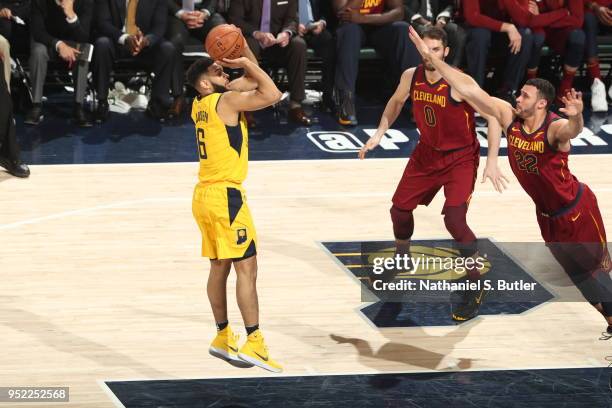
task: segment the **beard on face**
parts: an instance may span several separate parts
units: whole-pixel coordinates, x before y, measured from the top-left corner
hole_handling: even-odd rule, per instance
[[[424,68],[428,71],[435,71],[435,66],[433,64],[429,63],[425,63],[424,66]]]
[[[523,119],[524,119],[533,115],[535,110],[533,105],[531,107],[526,109],[520,108],[517,105],[517,116],[518,116]]]
[[[228,90],[225,86],[212,83],[215,93],[224,93],[228,91]]]

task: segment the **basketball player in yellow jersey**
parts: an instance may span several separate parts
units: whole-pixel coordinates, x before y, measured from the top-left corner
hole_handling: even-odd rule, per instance
[[[193,213],[202,234],[202,256],[210,258],[211,266],[207,286],[207,292],[217,327],[217,334],[209,349],[210,354],[240,367],[255,365],[274,372],[282,372],[282,367],[271,359],[259,327],[258,298],[256,288],[257,265],[256,254],[256,233],[242,186],[247,174],[248,154],[248,136],[246,122],[242,112],[259,110],[280,101],[281,94],[269,76],[248,58],[242,57],[234,60],[224,60],[218,63],[206,57],[197,61],[187,71],[187,79],[200,95],[193,101],[192,118],[195,124],[200,167],[199,180],[193,195]],[[247,332],[247,341],[238,349],[238,336],[234,334],[228,323],[226,289],[226,284],[232,263],[237,274],[236,297]],[[243,68],[246,76],[230,83],[222,67]]]

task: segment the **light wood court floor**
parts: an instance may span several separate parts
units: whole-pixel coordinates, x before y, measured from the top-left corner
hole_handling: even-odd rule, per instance
[[[173,164],[32,166],[32,177],[26,181],[0,175],[1,209],[0,216],[0,324],[1,328],[0,385],[44,385],[71,386],[71,406],[102,407],[114,406],[98,381],[110,379],[167,379],[270,375],[256,368],[239,370],[209,356],[206,350],[215,330],[204,288],[209,263],[200,257],[200,236],[191,214],[191,196],[197,173],[196,163]],[[359,285],[320,247],[320,241],[392,240],[389,201],[406,163],[404,159],[378,160],[252,162],[245,186],[259,236],[259,286],[262,328],[273,356],[285,365],[285,375],[324,373],[355,373],[603,366],[612,344],[598,340],[604,320],[585,303],[548,303],[523,315],[482,317],[461,326],[377,330],[357,311],[361,305]],[[512,182],[503,196],[479,182],[469,212],[469,223],[477,235],[503,241],[541,241],[532,204],[511,174],[505,157],[499,161]],[[609,232],[612,227],[612,157],[607,155],[572,156],[569,168],[595,191]],[[443,197],[440,193],[430,206],[417,209],[415,238],[447,238],[440,212]],[[230,322],[245,338],[233,292],[235,279],[230,277]],[[352,343],[337,344],[329,334],[358,339]]]

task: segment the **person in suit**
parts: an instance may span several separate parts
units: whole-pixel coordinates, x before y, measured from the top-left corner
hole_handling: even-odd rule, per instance
[[[404,20],[408,22],[420,33],[427,27],[434,25],[444,29],[447,35],[450,51],[449,55],[446,60],[453,66],[459,67],[463,60],[466,37],[465,30],[454,22],[452,18],[455,12],[453,0],[404,0],[404,9],[405,11]]]
[[[13,20],[16,16],[25,22],[29,20],[30,10],[30,0],[0,0],[0,52],[4,55],[10,55],[12,45],[20,42],[19,39],[29,38],[29,34],[27,30],[26,26],[18,24]],[[6,83],[9,84],[10,91],[10,77],[11,71],[10,58],[3,58],[3,67]]]
[[[420,57],[407,35],[409,26],[403,19],[404,11],[402,0],[333,0],[332,4],[340,22],[336,31],[337,41],[337,59],[335,79],[335,85],[338,93],[339,107],[337,114],[338,123],[344,126],[352,126],[357,125],[357,120],[354,95],[359,65],[359,55],[361,47],[367,44],[373,46],[380,55],[385,58],[390,71],[394,89],[399,82],[400,76],[406,69],[419,65]]]
[[[332,34],[328,28],[328,21],[332,24],[332,18],[331,5],[328,1],[316,0],[299,0],[299,19],[298,32],[305,40],[307,44],[323,62],[322,71],[323,104],[326,109],[331,110],[335,109],[333,96],[335,63],[335,40]]]
[[[8,88],[3,76],[0,75],[0,167],[4,168],[11,174],[16,177],[25,178],[30,175],[30,171],[27,165],[21,162],[20,157],[20,152],[15,133],[15,121],[13,115],[12,101]],[[8,58],[8,55],[0,53],[0,59]]]
[[[310,125],[311,121],[302,108],[301,103],[305,96],[306,47],[306,42],[298,33],[298,0],[232,0],[230,4],[229,17],[230,22],[240,28],[247,41],[249,46],[257,58],[262,57],[274,61],[282,61],[287,70],[290,90],[290,102],[289,119],[296,123],[306,126]]]
[[[187,39],[191,37],[197,40],[198,42],[203,43],[211,29],[226,22],[220,14],[216,12],[217,0],[195,0],[194,11],[189,11],[182,9],[182,0],[167,0],[169,13],[167,30],[166,35],[176,49],[176,60],[172,83],[172,93],[174,97],[174,101],[170,109],[171,113],[176,116],[180,115],[184,108],[185,102],[183,95],[184,89],[183,53]]]
[[[91,123],[84,110],[83,106],[87,85],[88,61],[79,59],[80,51],[76,50],[77,44],[85,44],[89,42],[91,25],[93,14],[93,0],[33,0],[30,19],[32,40],[29,64],[32,87],[33,105],[23,122],[29,125],[38,125],[43,118],[42,107],[43,87],[46,79],[48,60],[62,60],[66,62],[68,69],[72,69],[75,83],[75,98],[74,119],[76,124],[82,127],[90,127]]]
[[[93,62],[93,77],[98,96],[98,106],[95,118],[98,123],[104,122],[108,117],[109,113],[108,99],[110,76],[116,58],[134,58],[155,74],[151,97],[146,111],[148,115],[162,122],[168,119],[168,111],[170,104],[170,89],[176,51],[172,43],[164,39],[168,13],[166,0],[99,0],[96,4],[98,37],[95,42],[95,48]]]

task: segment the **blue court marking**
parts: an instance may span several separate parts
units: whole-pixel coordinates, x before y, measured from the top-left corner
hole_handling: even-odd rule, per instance
[[[192,121],[186,116],[171,124],[161,125],[146,117],[144,113],[135,111],[125,115],[113,113],[107,123],[88,129],[80,129],[71,123],[71,104],[45,105],[45,120],[37,127],[26,127],[21,116],[17,116],[18,136],[22,149],[22,158],[26,163],[39,164],[124,163],[191,162],[197,161],[195,134]],[[250,131],[250,160],[356,159],[358,151],[374,132],[384,108],[383,103],[362,101],[358,112],[360,125],[353,128],[340,127],[331,115],[313,110],[314,123],[310,128],[298,127],[288,122],[285,113],[277,114],[270,109],[255,113],[259,127]],[[408,158],[418,141],[418,132],[409,120],[408,112],[405,108],[398,120],[378,148],[368,154],[368,158]],[[612,118],[607,114],[590,115],[586,113],[586,129],[583,137],[573,140],[572,154],[603,154],[612,152]],[[482,147],[486,143],[486,128],[480,127],[478,132]],[[487,155],[484,146],[480,155]],[[502,148],[500,153],[505,154],[506,149]]]
[[[380,374],[315,375],[309,376],[201,379],[140,381],[107,381],[106,384],[119,401],[127,408],[162,407],[210,407],[255,408],[281,407],[285,408],[302,407],[335,408],[372,407],[417,407],[440,408],[454,407],[545,408],[602,408],[612,406],[612,395],[609,386],[611,372],[610,368],[568,368],[564,369],[542,369]],[[370,358],[386,358],[374,353]],[[362,339],[344,339],[350,342]]]
[[[526,283],[536,283],[533,291],[520,292],[491,290],[480,309],[479,315],[514,315],[523,313],[553,299],[553,295],[522,267],[490,240],[483,238],[478,240],[479,254],[486,254],[486,258],[490,263],[490,270],[482,277],[491,281],[494,287],[499,280],[512,281],[522,281]],[[449,326],[458,324],[451,317],[451,294],[447,291],[405,291],[405,296],[400,299],[384,298],[361,309],[362,314],[378,328],[395,327]],[[383,250],[394,249],[394,241],[355,241],[353,242],[322,242],[323,247],[352,274],[358,279],[367,277],[372,265],[368,263],[368,255]],[[441,254],[448,253],[447,248],[453,248],[454,244],[453,240],[414,240],[410,247],[442,248]],[[435,271],[426,276],[435,280],[437,275],[446,271]],[[410,277],[417,282],[421,278],[427,280],[420,273]],[[355,299],[356,305],[363,299]],[[414,252],[412,257],[419,257]],[[391,251],[388,256],[393,256]],[[365,285],[364,280],[359,280]]]

